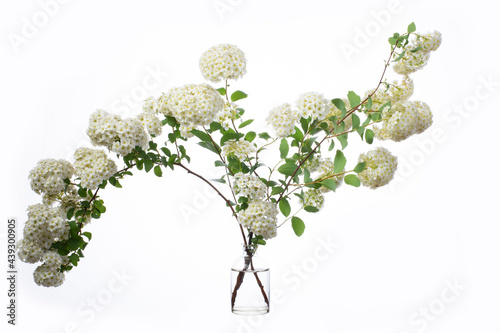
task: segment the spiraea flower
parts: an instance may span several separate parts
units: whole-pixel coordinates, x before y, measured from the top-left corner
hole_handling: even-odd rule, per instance
[[[410,76],[405,76],[401,82],[395,81],[390,85],[387,91],[389,95],[389,99],[393,105],[396,102],[406,101],[413,95],[414,87],[413,81]]]
[[[260,235],[267,239],[274,238],[277,234],[277,217],[278,211],[275,204],[271,202],[255,199],[257,200],[252,200],[248,203],[248,207],[244,210],[239,212],[238,216],[240,224],[247,228],[256,235]]]
[[[70,179],[74,172],[73,167],[70,162],[63,160],[45,159],[38,162],[36,166],[30,171],[28,176],[32,190],[38,194],[57,195],[64,191],[66,185],[63,179]]]
[[[234,183],[233,183],[235,194],[242,196],[248,197],[250,199],[259,199],[263,198],[266,194],[267,187],[257,176],[250,174],[245,174],[240,172],[234,175]]]
[[[311,206],[318,209],[318,210],[323,208],[324,203],[325,199],[323,194],[321,190],[317,189],[309,189],[305,192],[304,193],[303,198],[300,203],[304,206]]]
[[[57,287],[63,284],[65,278],[65,274],[63,273],[57,268],[52,267],[45,264],[42,264],[35,269],[34,274],[34,280],[36,284],[41,286],[48,287]]]
[[[249,155],[256,151],[255,146],[251,143],[241,138],[237,141],[233,139],[226,141],[222,147],[222,155],[226,157],[230,156],[234,157],[240,161],[244,161]]]
[[[169,115],[175,117],[180,124],[181,135],[186,138],[192,136],[191,130],[199,126],[206,126],[216,119],[219,112],[223,110],[225,104],[219,92],[207,84],[189,84],[184,86],[171,89],[168,93],[161,96],[158,101],[160,112],[167,116]]]
[[[381,140],[392,140],[398,142],[406,139],[412,135],[423,132],[432,122],[432,114],[427,104],[416,101],[406,101],[404,102],[397,102],[389,110],[385,110],[382,114],[382,128],[375,126],[374,127],[375,136]]]
[[[404,55],[400,60],[395,63],[393,68],[396,73],[403,75],[408,75],[424,67],[427,63],[430,57],[430,52],[437,50],[441,43],[441,33],[434,31],[434,32],[418,36],[410,42],[410,44],[406,47],[408,51]]]
[[[126,155],[132,151],[137,146],[144,148],[146,148],[149,141],[149,137],[144,127],[138,119],[123,119],[116,115],[112,115],[103,110],[98,110],[92,114],[89,121],[89,126],[87,130],[87,134],[95,146],[104,146],[112,151],[122,155]]]
[[[24,227],[22,240],[18,242],[18,255],[21,261],[29,263],[35,263],[41,260],[44,253],[48,251],[54,241],[66,239],[69,232],[69,228],[66,222],[63,211],[57,207],[52,207],[42,204],[37,204],[28,207],[28,220]]]
[[[231,122],[237,119],[238,113],[237,106],[235,103],[231,103],[227,102],[228,103],[225,103],[223,108],[217,115],[217,122],[219,122],[226,130],[231,126]]]
[[[360,155],[358,161],[359,163],[366,162],[366,167],[362,172],[358,174],[361,184],[372,189],[374,189],[387,184],[392,180],[397,168],[397,157],[393,156],[388,150],[382,147],[380,147]]]
[[[332,107],[331,101],[327,99],[321,94],[314,92],[309,92],[301,95],[297,101],[296,104],[299,111],[299,115],[304,118],[311,116],[313,120],[315,119],[324,120],[331,111]]]
[[[199,63],[200,70],[204,78],[215,83],[223,80],[227,80],[231,79],[236,80],[242,77],[246,72],[246,59],[244,54],[237,46],[229,44],[220,44],[210,48],[202,54]]]
[[[97,188],[103,181],[108,179],[117,172],[117,167],[114,161],[108,158],[105,152],[102,150],[87,148],[78,148],[74,154],[75,158],[74,166],[76,175],[81,178],[81,186],[84,188],[93,190]]]
[[[295,132],[295,123],[299,120],[300,116],[298,112],[292,109],[290,104],[286,103],[274,108],[270,111],[268,116],[266,120],[268,124],[272,127],[277,137],[282,138],[287,137]]]
[[[159,110],[158,109],[158,101],[153,97],[151,96],[149,97],[143,101],[142,108],[145,113],[157,114]]]
[[[154,113],[144,112],[140,114],[139,114],[137,118],[141,123],[147,130],[150,135],[154,137],[161,135],[162,131],[162,124],[160,120]]]

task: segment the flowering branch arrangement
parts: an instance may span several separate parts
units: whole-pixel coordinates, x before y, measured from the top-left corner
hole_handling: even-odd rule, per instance
[[[349,164],[343,152],[354,134],[370,145],[375,139],[400,141],[426,130],[432,124],[432,114],[428,104],[418,101],[410,101],[414,87],[410,74],[424,67],[441,42],[441,33],[418,34],[413,22],[403,34],[396,33],[389,39],[390,51],[378,83],[362,97],[350,90],[345,98],[328,99],[316,92],[303,93],[293,105],[286,103],[271,110],[267,119],[273,133],[246,130],[254,119],[244,119],[245,110],[236,103],[248,96],[241,90],[230,92],[228,81],[240,79],[246,72],[245,54],[235,45],[223,44],[212,47],[201,56],[199,66],[204,78],[214,83],[223,82],[224,86],[217,89],[208,84],[191,84],[171,89],[157,98],[151,97],[144,101],[143,110],[137,117],[126,119],[99,109],[91,115],[87,133],[93,145],[105,147],[119,158],[114,161],[104,149],[79,148],[75,151],[73,164],[65,160],[43,159],[29,173],[31,188],[42,197],[42,202],[28,207],[28,219],[24,228],[24,238],[18,242],[18,256],[26,263],[41,263],[34,272],[34,280],[39,285],[47,287],[59,286],[64,282],[65,273],[77,266],[92,236],[85,228],[92,219],[98,219],[107,211],[100,193],[108,186],[122,187],[122,181],[136,170],[150,172],[161,178],[166,170],[182,169],[209,185],[223,201],[239,229],[250,258],[249,265],[253,268],[251,258],[255,249],[277,235],[277,229],[289,223],[298,237],[304,233],[306,223],[297,215],[303,212],[316,213],[323,207],[326,194],[337,191],[342,183],[356,187],[362,185],[373,189],[389,184],[397,168],[397,158],[382,146],[361,154],[356,162]],[[191,139],[214,154],[214,164],[221,172],[221,178],[212,181],[189,168],[190,158],[184,143]],[[402,75],[401,81],[387,82],[386,71],[391,65],[396,73]],[[269,165],[262,156],[265,149],[280,157]],[[241,274],[233,292],[233,302],[243,278]],[[256,278],[267,304],[268,299],[256,274]],[[160,136],[167,140],[163,145],[158,144]],[[216,182],[227,185],[223,191]]]

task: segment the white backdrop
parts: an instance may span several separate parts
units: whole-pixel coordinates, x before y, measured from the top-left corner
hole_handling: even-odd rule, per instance
[[[271,314],[259,317],[238,317],[229,312],[229,266],[240,253],[239,231],[222,202],[205,185],[180,170],[158,179],[153,175],[140,173],[122,182],[124,189],[107,188],[102,194],[109,211],[88,227],[94,236],[78,268],[68,274],[63,287],[49,289],[36,286],[31,276],[35,266],[18,262],[18,326],[6,324],[7,280],[1,278],[2,332],[127,332],[139,331],[208,332],[370,332],[498,332],[500,304],[499,235],[497,176],[498,155],[496,126],[500,120],[497,99],[500,95],[500,72],[498,66],[497,10],[487,0],[471,1],[402,0],[324,1],[203,0],[189,1],[109,1],[29,0],[2,2],[0,11],[1,33],[2,149],[1,265],[6,270],[6,222],[9,217],[17,217],[19,238],[26,218],[26,207],[42,200],[30,190],[27,174],[40,158],[70,158],[77,147],[90,145],[85,133],[89,115],[99,107],[129,117],[138,113],[141,99],[183,84],[204,82],[198,70],[199,55],[212,45],[227,42],[240,46],[248,60],[248,74],[231,87],[250,94],[241,104],[257,121],[251,126],[259,130],[269,109],[284,102],[294,102],[301,92],[318,91],[331,98],[342,97],[351,89],[361,94],[376,85],[389,49],[387,38],[414,21],[419,32],[442,31],[443,43],[424,70],[414,74],[415,97],[428,103],[434,112],[434,125],[426,132],[398,144],[377,141],[399,157],[400,168],[392,185],[375,191],[344,186],[328,197],[326,207],[319,215],[301,214],[307,225],[303,237],[297,238],[286,224],[259,254],[271,264],[273,297]],[[194,146],[192,168],[215,178],[209,154]],[[351,160],[370,148],[354,141]]]

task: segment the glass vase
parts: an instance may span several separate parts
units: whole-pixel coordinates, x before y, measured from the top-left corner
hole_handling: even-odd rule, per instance
[[[231,269],[231,305],[232,313],[240,315],[261,315],[269,312],[270,294],[270,271],[266,263],[256,256],[256,245],[243,245],[243,255],[236,260]]]

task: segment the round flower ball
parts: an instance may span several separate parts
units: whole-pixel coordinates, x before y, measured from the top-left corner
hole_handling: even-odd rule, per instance
[[[224,80],[234,79],[235,80],[242,77],[246,72],[246,59],[244,54],[237,46],[229,44],[220,44],[210,48],[202,54],[199,64],[201,72],[204,78],[215,83]]]

